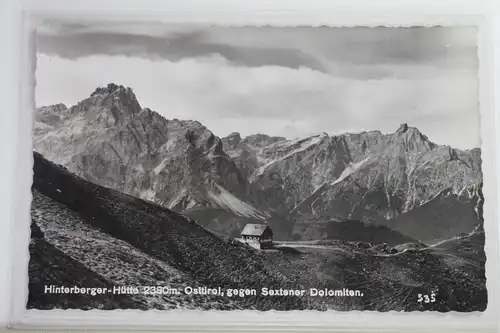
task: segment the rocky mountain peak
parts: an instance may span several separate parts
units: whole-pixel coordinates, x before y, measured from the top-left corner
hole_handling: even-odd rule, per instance
[[[130,88],[126,88],[122,85],[118,85],[114,83],[109,83],[107,86],[97,87],[95,91],[90,95],[91,97],[96,95],[111,94],[116,93],[114,92],[123,93],[127,93],[127,91],[128,91],[132,92]]]
[[[46,113],[63,112],[67,110],[68,110],[65,104],[61,103],[56,104],[47,106],[42,106],[38,108],[37,109],[37,115],[41,113]]]
[[[234,132],[230,133],[227,137],[230,138],[237,138],[241,139],[241,136],[239,132]]]
[[[186,142],[190,144],[192,148],[198,149],[200,151],[210,151],[214,155],[219,155],[224,154],[222,140],[216,136],[209,130],[207,128],[197,121],[187,121],[182,124],[185,131],[184,136]]]
[[[401,124],[397,131],[397,133],[403,133],[407,132],[409,128],[407,124],[408,123],[404,123],[402,124]]]
[[[101,97],[105,99],[111,97],[114,101],[118,101],[125,105],[130,104],[138,104],[137,99],[134,93],[130,87],[126,87],[112,83],[111,83],[104,87],[98,87],[89,97]]]
[[[413,151],[417,152],[428,151],[432,150],[438,146],[429,140],[427,136],[421,133],[418,128],[409,126],[407,123],[402,123],[392,137],[392,142],[399,144],[407,151]]]
[[[424,140],[428,140],[427,136],[426,136],[420,132],[420,131],[418,128],[409,126],[407,123],[404,123],[400,125],[398,129],[395,133],[397,135],[404,135],[402,134],[410,135],[415,135],[420,138]]]
[[[106,86],[99,87],[86,99],[73,106],[70,110],[72,114],[77,114],[84,113],[89,120],[107,124],[106,126],[121,124],[131,120],[142,111],[142,109],[134,93],[131,88],[111,83]]]
[[[239,132],[234,132],[230,134],[227,137],[223,138],[223,142],[227,145],[228,148],[237,148],[240,143],[241,143],[242,139],[242,138]]]
[[[40,122],[46,125],[53,126],[55,125],[67,116],[68,110],[65,104],[60,103],[55,105],[47,106],[43,106],[38,108],[36,114],[35,112],[35,117],[36,121]]]
[[[55,104],[50,107],[55,111],[63,111],[67,110],[67,109],[66,105],[62,103],[57,103],[59,104]]]
[[[242,140],[242,142],[256,147],[264,147],[277,142],[286,140],[286,138],[277,136],[271,136],[264,134],[259,133],[257,134],[249,135]]]

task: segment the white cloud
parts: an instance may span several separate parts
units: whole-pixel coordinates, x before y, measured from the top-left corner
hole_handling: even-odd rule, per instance
[[[403,65],[386,68],[371,66],[359,67],[360,71],[390,70],[393,75],[373,80],[360,80],[327,74],[305,68],[294,69],[276,66],[249,67],[237,67],[229,65],[223,58],[216,56],[183,60],[176,62],[119,56],[91,56],[74,61],[38,54],[36,101],[38,106],[62,102],[71,105],[89,96],[97,87],[111,82],[132,87],[143,107],[149,107],[168,118],[195,119],[203,123],[217,135],[222,136],[237,131],[245,135],[259,132],[274,135],[296,136],[316,132],[338,133],[346,131],[377,130],[392,132],[403,122],[417,127],[437,143],[448,144],[462,148],[469,148],[479,145],[477,93],[477,81],[470,72],[420,65]]]

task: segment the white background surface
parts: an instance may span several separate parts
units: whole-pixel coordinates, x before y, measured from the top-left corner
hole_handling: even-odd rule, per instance
[[[254,0],[250,1],[200,0],[167,1],[163,0],[83,0],[79,1],[59,0],[0,0],[0,115],[0,324],[5,326],[16,312],[12,313],[12,299],[21,309],[27,298],[27,275],[30,184],[32,175],[31,136],[31,124],[34,53],[22,52],[23,43],[28,44],[22,29],[21,8],[48,13],[58,10],[62,17],[68,18],[80,11],[80,16],[84,11],[94,17],[111,15],[139,20],[153,17],[164,21],[232,24],[329,25],[425,25],[476,22],[484,15],[488,15],[492,24],[498,25],[493,18],[495,1],[479,0],[323,0]],[[487,233],[486,246],[488,258],[487,267],[489,302],[487,311],[483,314],[395,313],[337,313],[317,314],[308,312],[294,313],[207,313],[197,314],[181,312],[160,315],[156,312],[136,312],[113,311],[104,316],[102,312],[76,312],[52,311],[41,314],[37,311],[32,313],[32,321],[40,323],[44,322],[89,325],[91,316],[99,326],[114,324],[136,325],[153,324],[168,324],[180,327],[186,323],[208,327],[202,323],[236,325],[245,322],[269,323],[276,328],[291,325],[300,332],[313,325],[320,325],[344,329],[354,325],[360,328],[395,328],[410,327],[416,330],[449,328],[456,332],[460,330],[475,331],[474,327],[481,327],[485,330],[494,329],[500,313],[499,264],[498,241],[500,237],[497,217],[499,210],[495,192],[500,183],[496,176],[494,156],[500,154],[500,147],[494,147],[493,140],[494,126],[500,129],[500,117],[493,118],[493,73],[498,83],[500,72],[498,66],[493,70],[493,50],[488,40],[494,37],[482,34],[480,55],[482,127],[485,144],[483,148],[485,183],[485,228]],[[495,40],[496,48],[500,47],[500,34],[496,28]],[[495,95],[500,96],[497,86]],[[11,270],[15,264],[15,275]],[[484,31],[489,30],[487,26],[483,26]],[[500,107],[496,105],[497,114]]]

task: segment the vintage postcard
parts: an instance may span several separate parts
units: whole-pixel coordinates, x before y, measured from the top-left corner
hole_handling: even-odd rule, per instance
[[[484,251],[482,145],[480,126],[477,28],[472,26],[442,27],[277,27],[177,25],[118,22],[71,23],[53,20],[37,29],[36,102],[33,131],[33,174],[28,309],[253,310],[289,310],[482,312],[488,308]]]

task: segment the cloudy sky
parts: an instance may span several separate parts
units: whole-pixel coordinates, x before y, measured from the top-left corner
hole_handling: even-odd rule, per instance
[[[98,87],[112,82],[132,88],[142,107],[148,107],[169,118],[199,120],[220,137],[236,131],[243,135],[263,133],[291,138],[321,132],[332,134],[370,130],[379,130],[386,133],[394,132],[402,122],[417,127],[434,142],[464,148],[480,146],[477,65],[476,28],[384,28],[357,28],[301,27],[295,28],[213,27],[119,23],[82,24],[52,21],[39,29],[37,41],[36,106],[65,103],[68,107],[87,97]]]

